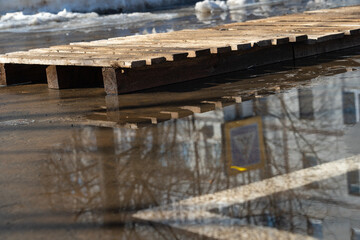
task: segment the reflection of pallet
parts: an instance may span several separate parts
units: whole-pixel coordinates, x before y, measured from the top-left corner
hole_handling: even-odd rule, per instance
[[[314,77],[336,75],[360,67],[359,63],[350,58],[346,60],[336,61],[336,59],[340,59],[353,53],[352,49],[340,53],[328,54],[323,56],[311,58],[295,62],[300,69],[294,69],[291,62],[289,67],[284,64],[279,65],[271,65],[257,69],[255,77],[253,71],[242,71],[204,79],[187,83],[177,84],[164,88],[159,88],[155,90],[149,90],[156,92],[156,98],[153,97],[153,93],[147,92],[132,94],[106,96],[106,106],[90,115],[87,116],[87,121],[82,123],[99,126],[112,126],[132,128],[142,128],[174,119],[179,119],[189,117],[195,114],[216,110],[226,111],[222,109],[230,106],[234,108],[237,103],[254,100],[256,115],[262,115],[267,114],[267,109],[262,103],[257,104],[259,99],[279,92],[291,88],[309,84]],[[197,115],[196,118],[200,118],[203,115]],[[180,87],[183,91],[177,91]]]
[[[109,96],[106,98],[107,110],[95,112],[91,115],[87,116],[88,120],[87,124],[93,124],[103,126],[122,126],[135,129],[167,121],[174,119],[178,119],[187,117],[197,113],[202,113],[212,111],[235,103],[242,100],[240,97],[228,98],[222,98],[217,101],[209,102],[211,101],[193,101],[185,105],[181,105],[181,103],[176,103],[172,106],[161,105],[149,107],[144,107],[132,109],[123,109],[119,104],[121,101],[121,97],[115,96]]]
[[[32,81],[47,81],[50,88],[58,89],[82,86],[87,87],[104,83],[105,91],[109,94],[118,94],[178,82],[190,80],[266,64],[289,60],[360,45],[360,6],[355,6],[328,10],[321,10],[291,15],[231,24],[207,29],[195,30],[186,30],[170,33],[123,37],[89,42],[80,42],[67,45],[6,54],[0,56],[0,84],[7,85]]]

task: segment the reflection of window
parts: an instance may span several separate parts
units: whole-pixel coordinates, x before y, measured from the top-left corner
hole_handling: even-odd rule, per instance
[[[238,120],[248,118],[254,116],[254,110],[253,101],[251,100],[240,103],[228,106],[223,108],[224,118],[224,119],[226,122]]]
[[[303,168],[306,168],[313,167],[317,165],[318,165],[318,161],[316,157],[312,155],[303,155]],[[319,183],[317,182],[313,182],[305,186],[308,188],[315,189],[319,188]]]
[[[350,195],[355,195],[360,196],[360,171],[356,170],[356,171],[349,172],[347,173],[348,187],[348,191]]]
[[[264,214],[263,217],[264,226],[270,227],[274,227],[273,228],[277,226],[276,221],[275,215],[274,217],[272,214]]]
[[[351,231],[351,240],[360,240],[360,229],[354,228],[352,228]]]
[[[299,107],[300,119],[302,119],[313,120],[314,118],[313,96],[312,90],[310,89],[299,89],[298,91]]]
[[[202,130],[200,130],[202,134],[203,134],[205,139],[213,138],[214,134],[214,126],[212,125],[205,125],[200,129]]]
[[[241,105],[239,104],[235,104],[233,105],[227,106],[223,108],[223,110],[224,118],[225,122],[232,121],[234,121],[240,118],[239,116],[240,114],[240,109]]]
[[[308,235],[313,237],[317,239],[323,239],[323,230],[322,221],[317,219],[309,219],[307,225],[307,229]]]
[[[268,110],[267,99],[265,98],[259,98],[261,99],[256,99],[254,108],[255,108],[255,112],[257,116],[264,116],[268,114]]]
[[[357,121],[357,108],[356,106],[358,103],[357,99],[354,97],[356,96],[354,92],[346,91],[344,91],[343,94],[343,114],[344,124],[355,124]]]
[[[242,102],[241,105],[241,118],[245,118],[252,117],[254,115],[253,102],[252,100],[248,100],[250,101]]]
[[[190,143],[186,142],[182,142],[184,143],[181,143],[180,148],[181,146],[180,151],[181,157],[183,158],[185,162],[187,167],[191,167],[192,152],[191,149]]]
[[[360,121],[360,115],[359,117],[360,111],[360,95],[359,93],[357,99],[358,105],[358,109],[357,107],[358,112],[358,116],[357,121]]]
[[[309,155],[304,155],[303,160],[303,167],[306,168],[312,167],[318,165],[317,158],[315,156]]]

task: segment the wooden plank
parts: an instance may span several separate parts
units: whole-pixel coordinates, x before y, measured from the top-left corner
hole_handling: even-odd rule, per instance
[[[104,67],[109,66],[113,66],[113,59],[124,59],[128,58],[131,63],[130,67],[137,67],[144,66],[144,60],[147,66],[148,65],[158,64],[166,61],[166,58],[160,55],[156,56],[149,54],[134,54],[121,52],[119,53],[114,52],[96,51],[91,52],[89,51],[82,51],[74,52],[76,51],[66,52],[55,51],[41,50],[35,50],[22,53],[12,53],[7,56],[13,57],[17,57],[28,58],[28,57],[32,58],[35,52],[37,57],[46,59],[51,58],[68,58],[70,55],[72,59],[77,59],[81,60],[85,58],[86,59],[95,59],[99,61],[103,59],[103,65],[99,65]]]
[[[172,35],[165,39],[161,38],[149,39],[142,41],[142,44],[152,45],[157,44],[165,45],[169,45],[186,48],[193,47],[204,48],[208,47],[212,48],[223,47],[227,45],[239,44],[250,43],[256,44],[260,42],[268,41],[270,44],[273,40],[280,39],[288,39],[288,36],[283,34],[276,36],[273,32],[271,35],[263,33],[251,34],[251,32],[239,33],[239,37],[234,34],[222,34],[215,32],[210,32],[204,36],[203,34],[199,35],[197,33],[189,34],[188,36],[183,34],[176,35]],[[114,41],[110,42],[120,44],[120,41]]]
[[[288,28],[292,30],[284,30],[285,29],[281,30],[285,36],[287,32],[288,31],[295,32],[299,34],[306,35],[323,35],[321,36],[331,35],[339,33],[339,34],[343,33],[347,35],[354,35],[359,34],[360,31],[359,28],[352,28],[346,27],[348,28],[334,27],[323,27],[319,28],[301,27],[294,27],[292,28]],[[234,31],[236,32],[238,30],[234,30],[232,29],[227,31],[231,32],[230,33]],[[275,34],[277,33],[278,29],[273,29]],[[294,39],[290,38],[290,42],[295,42]]]
[[[106,48],[109,50],[113,49],[120,52],[133,52],[138,53],[136,52],[147,53],[153,53],[166,56],[168,54],[181,56],[181,60],[188,56],[193,57],[197,57],[196,51],[199,50],[203,50],[198,47],[204,47],[204,43],[196,45],[195,44],[191,45],[187,45],[185,46],[180,44],[175,47],[174,46],[170,47],[166,44],[161,46],[157,46],[152,42],[146,44],[142,42],[141,46],[134,44],[130,44],[108,43],[104,44],[98,43],[90,43],[88,44],[76,44],[70,45],[69,49],[72,47],[78,47],[86,49],[87,48]],[[214,54],[215,53],[220,53],[227,52],[230,46],[232,51],[236,51],[251,48],[251,43],[227,43],[226,46],[218,47],[212,47],[213,43],[209,42],[206,48],[210,48],[210,52]]]
[[[163,46],[156,45],[156,43],[154,42],[141,42],[140,44],[135,42],[128,42],[124,44],[120,42],[112,41],[114,42],[108,42],[104,44],[100,42],[89,42],[73,43],[70,45],[74,46],[75,45],[86,46],[105,46],[120,45],[124,47],[128,47],[139,46],[144,48],[145,49],[153,47],[164,48],[168,47],[167,48],[171,51],[176,51],[175,48],[181,49],[181,53],[186,54],[188,55],[186,56],[190,58],[201,57],[206,56],[211,54],[211,50],[210,50],[209,46],[202,44],[185,45],[177,44],[167,44]]]
[[[132,68],[141,67],[146,65],[146,60],[122,59],[118,59],[96,58],[96,56],[92,58],[86,58],[88,57],[80,58],[75,58],[70,55],[58,56],[43,56],[39,57],[31,54],[25,53],[12,53],[0,56],[0,62],[3,62],[17,64],[43,65],[51,65],[74,66],[82,66],[105,67],[115,67]]]
[[[177,60],[181,60],[188,57],[188,51],[195,51],[202,50],[198,48],[194,48],[168,47],[166,46],[162,47],[154,46],[153,44],[143,45],[140,46],[136,44],[132,44],[128,45],[124,44],[92,44],[90,41],[90,44],[80,44],[64,46],[57,46],[52,48],[61,51],[65,51],[74,49],[77,50],[92,51],[90,50],[96,49],[108,51],[113,51],[126,54],[130,53],[139,54],[155,54],[160,56],[173,55],[173,58]]]
[[[0,64],[0,85],[9,85],[8,81],[6,77],[6,73],[5,64]]]
[[[354,13],[359,14],[359,6],[357,5],[353,6],[349,6],[337,8],[329,9],[323,9],[307,11],[303,12],[306,14],[311,14],[328,13],[345,13],[349,14]]]
[[[301,39],[297,37],[301,34],[290,34],[285,32],[279,33],[273,31],[271,32],[267,29],[259,34],[260,31],[247,30],[243,29],[243,31],[223,31],[209,30],[206,34],[202,32],[199,36],[195,33],[190,32],[189,34],[181,34],[172,37],[175,39],[184,41],[184,45],[185,44],[193,45],[199,42],[202,43],[220,45],[226,43],[230,46],[240,44],[249,43],[253,45],[264,46],[264,43],[267,43],[266,46],[271,45],[285,44],[289,42],[291,36],[294,43],[294,39]],[[197,40],[188,40],[191,36]],[[163,40],[158,39],[157,42],[161,41]],[[233,50],[237,48],[232,47]],[[174,40],[171,41],[174,42]]]
[[[48,83],[48,87],[51,89],[61,89],[66,87],[69,85],[67,80],[63,81],[59,81],[59,78],[57,72],[56,66],[50,66],[46,68],[47,79]]]
[[[179,33],[179,35],[171,35],[171,33],[166,37],[155,36],[142,39],[140,43],[135,41],[123,40],[118,40],[116,39],[104,41],[96,41],[88,43],[73,43],[70,45],[107,46],[116,45],[120,47],[123,46],[129,47],[134,46],[140,46],[144,48],[150,47],[173,48],[182,48],[184,49],[197,47],[203,49],[211,47],[223,47],[227,45],[234,44],[240,44],[260,41],[267,40],[271,40],[268,35],[263,37],[261,36],[253,37],[255,36],[245,36],[245,35],[237,37],[233,35],[229,36],[223,36],[216,32],[211,33],[207,36],[199,37],[195,30],[193,33],[188,34]],[[279,36],[284,38],[287,36]]]
[[[125,72],[121,72],[124,71],[120,69],[108,68],[102,68],[102,73],[105,91],[107,94],[118,95],[119,93],[119,86],[118,82],[117,77],[119,74],[123,74]]]
[[[255,25],[259,24],[263,24],[278,23],[286,25],[287,24],[289,25],[294,24],[296,25],[300,23],[305,23],[309,25],[324,24],[339,23],[339,25],[346,24],[354,23],[358,23],[357,19],[353,17],[349,18],[333,17],[325,15],[321,16],[321,15],[314,16],[310,15],[304,15],[300,16],[289,16],[285,18],[272,18],[264,19],[257,21],[252,21],[245,23],[248,24]],[[243,23],[241,23],[237,25],[246,25]]]
[[[172,44],[174,48],[175,46],[179,48],[185,49],[194,48],[201,48],[210,47],[210,52],[214,54],[227,52],[231,50],[236,51],[242,49],[242,46],[260,46],[262,47],[272,45],[286,44],[290,41],[289,37],[284,34],[275,38],[269,39],[265,37],[262,38],[258,36],[256,37],[249,36],[238,38],[233,37],[228,39],[223,38],[219,38],[216,40],[207,39],[209,40],[188,40],[185,42],[179,42],[179,40],[162,40],[162,44],[167,45]],[[302,38],[306,38],[306,35],[302,34],[302,35],[298,34],[293,36],[292,42],[298,41]],[[155,42],[142,42],[143,49],[145,49],[149,46],[153,46]],[[225,47],[211,47],[215,45],[218,46],[225,43],[223,42],[227,43]],[[198,57],[198,54],[191,54],[189,51],[189,56]],[[121,46],[119,42],[116,42],[117,45]],[[130,47],[133,45],[124,45]],[[106,44],[106,46],[110,46],[110,44]],[[204,45],[205,42],[208,45]],[[160,40],[156,41],[156,42],[160,41]]]
[[[358,13],[360,12],[349,12],[345,14],[344,14],[340,12],[316,13],[305,12],[303,13],[294,14],[283,16],[277,16],[266,18],[247,21],[247,23],[251,23],[268,22],[294,20],[307,18],[310,21],[314,20],[323,21],[331,21],[335,19],[337,19],[339,22],[344,21],[349,21],[356,20],[360,14]],[[241,23],[231,23],[234,24],[243,24]]]
[[[336,39],[340,39],[344,37],[346,35],[343,33],[333,33],[331,34],[312,35],[308,35],[309,39],[308,42],[309,43],[311,44],[324,42]]]
[[[182,53],[166,52],[162,53],[157,51],[145,51],[143,48],[142,51],[136,51],[130,50],[126,48],[104,47],[90,46],[85,47],[83,46],[70,46],[66,45],[66,46],[48,48],[36,49],[28,51],[34,53],[47,54],[45,53],[52,54],[56,53],[63,54],[82,54],[99,55],[103,55],[101,56],[107,55],[111,57],[118,55],[134,56],[140,58],[146,59],[148,65],[160,63],[164,61],[156,61],[159,59],[163,59],[167,61],[177,61],[186,59],[189,53],[180,52]],[[152,62],[149,64],[149,60]]]
[[[186,54],[190,58],[200,57],[210,55],[210,53],[214,54],[228,52],[229,48],[233,51],[239,51],[245,49],[251,48],[252,44],[250,42],[242,41],[227,42],[226,46],[216,47],[212,47],[217,45],[213,43],[212,44],[210,40],[208,45],[204,45],[204,43],[200,43],[198,44],[194,43],[190,44],[183,44],[179,43],[177,44],[173,44],[170,48],[168,43],[161,46],[156,46],[156,48],[152,42],[142,43],[142,48],[150,51],[158,48],[165,49],[169,49],[169,51],[178,51]],[[110,43],[101,45],[98,43],[94,44],[90,43],[86,46],[103,46],[103,47],[107,46],[127,48],[131,48],[137,45],[135,44],[123,44],[115,43],[117,44]],[[271,40],[268,40],[269,44],[271,44]],[[175,47],[178,50],[174,50]],[[85,45],[80,45],[83,46]]]
[[[261,31],[263,35],[266,33],[281,36],[287,36],[291,37],[294,33],[301,34],[296,32],[316,31],[331,32],[337,31],[335,32],[341,32],[349,30],[355,30],[360,28],[360,24],[356,24],[338,25],[337,23],[331,24],[325,24],[327,25],[322,24],[310,25],[305,23],[301,23],[288,25],[281,23],[273,22],[275,23],[269,23],[254,25],[247,25],[235,26],[231,27],[224,31],[228,34],[239,34],[243,31],[247,31],[247,34],[252,34],[256,35],[256,33]],[[248,31],[249,27],[253,30]]]

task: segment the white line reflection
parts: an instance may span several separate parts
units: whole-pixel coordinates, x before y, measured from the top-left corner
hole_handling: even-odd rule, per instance
[[[132,216],[139,219],[161,223],[204,236],[219,239],[278,239],[315,239],[311,237],[279,230],[272,228],[253,226],[240,226],[240,220],[209,212],[212,209],[228,207],[235,204],[239,204],[278,193],[298,188],[315,182],[324,180],[345,174],[348,172],[360,169],[360,155],[355,156],[323,164],[267,179],[257,182],[235,188],[183,200],[169,205],[161,206],[156,208],[140,211]]]

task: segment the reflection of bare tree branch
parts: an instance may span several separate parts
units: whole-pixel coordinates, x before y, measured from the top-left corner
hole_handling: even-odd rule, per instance
[[[137,130],[123,129],[108,129],[88,129],[76,130],[70,141],[53,151],[43,170],[49,173],[44,181],[44,186],[53,208],[74,212],[78,221],[101,224],[121,223],[125,226],[122,232],[126,238],[142,239],[142,227],[134,223],[131,214],[139,210],[172,203],[193,196],[216,192],[221,190],[251,183],[302,168],[302,156],[310,152],[322,162],[328,161],[319,154],[330,141],[320,134],[310,139],[311,134],[322,128],[327,129],[326,124],[318,126],[310,121],[304,121],[297,116],[286,103],[284,99],[280,98],[281,115],[267,113],[266,118],[277,121],[276,124],[264,124],[264,133],[281,132],[273,137],[265,137],[266,163],[265,168],[242,173],[236,176],[228,176],[224,170],[223,162],[225,157],[220,136],[205,136],[205,123],[196,119],[196,115],[191,117],[159,124],[155,127],[142,128]],[[335,179],[320,183],[321,188],[305,189],[297,189],[250,201],[238,206],[217,210],[223,213],[241,219],[244,223],[261,225],[272,224],[281,229],[296,232],[306,232],[305,223],[315,215],[308,209],[316,207],[319,201],[307,201],[308,196],[322,196],[322,200],[332,195],[339,186]],[[150,226],[157,238],[166,239],[182,238],[180,233],[157,226]],[[308,133],[300,129],[308,129]],[[98,142],[91,141],[95,137]]]

